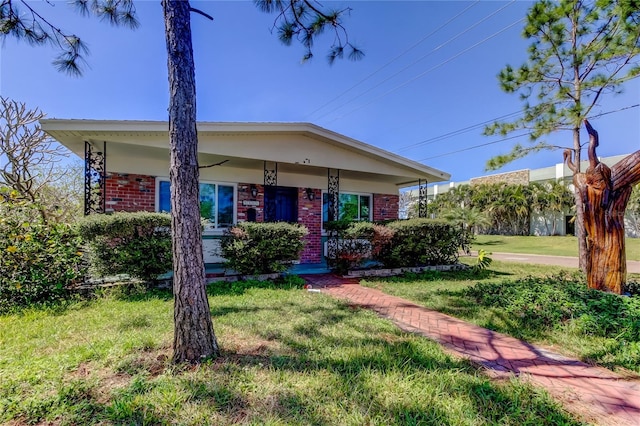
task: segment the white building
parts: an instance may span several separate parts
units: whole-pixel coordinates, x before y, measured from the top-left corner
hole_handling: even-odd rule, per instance
[[[573,189],[572,181],[573,173],[565,163],[558,163],[553,166],[533,170],[529,169],[477,177],[466,181],[438,183],[427,186],[427,200],[431,200],[441,194],[446,193],[453,188],[463,185],[471,185],[485,183],[505,182],[526,185],[532,182],[541,182],[553,180],[562,180]],[[561,235],[572,234],[572,225],[573,212],[566,212],[564,219],[560,217],[556,218],[558,225],[556,229],[557,233]],[[625,229],[628,236],[640,237],[640,219],[627,214],[626,225]],[[531,221],[530,230],[531,235],[547,235],[547,229],[542,218],[533,217]],[[629,155],[629,154],[600,158],[600,161],[610,167]],[[410,199],[415,200],[419,199],[418,189],[408,190]],[[588,166],[588,161],[583,161],[580,168],[584,171]]]

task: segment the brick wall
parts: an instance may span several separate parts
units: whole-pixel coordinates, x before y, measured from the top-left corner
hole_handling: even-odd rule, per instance
[[[320,263],[322,260],[322,238],[321,234],[322,214],[322,193],[320,189],[313,189],[314,196],[314,200],[309,200],[305,188],[298,188],[298,223],[307,227],[309,232],[306,238],[306,244],[300,259],[301,263]]]
[[[320,189],[314,189],[315,200],[309,200],[306,192],[306,188],[298,188],[298,223],[307,227],[309,233],[306,238],[306,244],[300,259],[300,263],[320,263],[322,259],[321,225],[322,217],[322,194]],[[238,186],[237,209],[238,216],[236,221],[241,222],[248,220],[248,210],[252,208],[256,210],[256,222],[264,222],[264,189],[263,185],[256,185],[241,183]],[[259,201],[259,206],[248,206],[242,201]],[[252,197],[251,192],[252,185],[256,187],[258,191],[257,197]]]
[[[373,220],[376,221],[398,219],[399,209],[399,195],[389,194],[374,194],[373,199]]]
[[[249,209],[256,209],[256,222],[263,222],[264,218],[263,212],[264,206],[264,191],[262,185],[254,185],[243,183],[239,183],[237,189],[237,222],[243,222],[248,220],[247,213]],[[259,206],[252,206],[244,205],[243,201],[259,201]],[[252,197],[251,192],[251,186],[255,186],[258,190],[258,194],[256,198]]]
[[[106,205],[107,211],[155,211],[155,178],[151,176],[130,174],[121,174],[111,173],[107,175],[106,186]],[[301,263],[320,263],[322,259],[322,237],[321,233],[322,219],[322,191],[314,188],[314,199],[310,201],[306,192],[306,188],[298,188],[298,223],[307,227],[309,233],[306,238],[307,242],[300,259]],[[257,198],[251,197],[251,184],[239,183],[237,194],[237,222],[247,221],[247,211],[252,208],[256,210],[256,221],[262,222],[264,218],[264,189],[262,185],[254,185],[258,190]],[[373,221],[398,219],[399,196],[390,194],[373,194]],[[259,201],[259,206],[245,205],[242,201]]]
[[[105,181],[106,209],[107,212],[119,212],[124,211],[128,212],[139,211],[155,211],[155,179],[153,176],[130,174],[126,174],[108,173]]]

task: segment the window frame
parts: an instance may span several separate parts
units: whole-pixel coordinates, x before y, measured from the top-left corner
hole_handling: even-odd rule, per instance
[[[204,180],[199,180],[199,185],[203,184],[214,185],[216,186],[216,206],[215,221],[208,220],[210,222],[204,225],[203,235],[212,235],[221,234],[228,227],[220,227],[218,222],[219,218],[219,205],[217,198],[219,193],[217,188],[221,185],[222,186],[233,187],[233,212],[232,225],[237,225],[237,211],[238,189],[238,184],[229,182]],[[161,182],[169,182],[170,186],[170,179],[167,177],[156,177],[155,188],[155,211],[160,213],[160,188]]]
[[[361,201],[361,197],[365,196],[369,197],[368,210],[369,208],[369,217],[365,219],[358,217],[357,221],[373,221],[373,208],[374,194],[372,193],[361,192],[343,191],[339,191],[339,195],[354,195],[358,196],[358,215],[359,217],[362,208]],[[323,190],[321,195],[322,199],[321,208],[321,216],[322,214],[321,223],[322,231],[323,235],[325,234],[324,225],[326,221],[324,219],[324,208],[325,204],[324,202],[325,194],[328,195],[329,191]]]

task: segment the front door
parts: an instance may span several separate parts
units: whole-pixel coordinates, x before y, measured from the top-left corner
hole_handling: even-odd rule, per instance
[[[280,221],[293,223],[297,222],[298,216],[298,189],[293,187],[270,186],[265,188],[265,221],[270,222],[276,222]]]

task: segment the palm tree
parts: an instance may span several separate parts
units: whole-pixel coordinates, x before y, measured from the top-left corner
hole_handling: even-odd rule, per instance
[[[474,207],[457,207],[446,214],[444,217],[447,221],[462,224],[464,230],[469,231],[471,235],[475,235],[479,227],[486,227],[491,225],[491,221],[487,213],[480,210]]]

